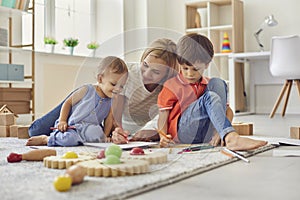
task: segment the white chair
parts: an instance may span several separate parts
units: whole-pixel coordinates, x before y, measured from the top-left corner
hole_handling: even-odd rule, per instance
[[[299,95],[300,97],[300,39],[298,35],[292,35],[288,36],[276,36],[272,38],[271,43],[270,69],[271,74],[275,77],[285,79],[285,83],[276,102],[270,115],[270,119],[273,117],[285,93],[286,93],[285,100],[282,112],[282,117],[284,117],[289,97],[291,89],[293,82],[295,82],[297,86]]]

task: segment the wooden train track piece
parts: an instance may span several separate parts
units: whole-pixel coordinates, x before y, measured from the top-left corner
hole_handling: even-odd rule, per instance
[[[134,151],[134,149],[133,149],[130,151],[123,152],[122,157],[123,159],[130,160],[145,160],[149,162],[149,164],[160,164],[165,163],[168,161],[167,154],[166,152],[160,151],[153,151],[149,149],[149,150],[147,149],[143,150],[143,153],[133,153]]]
[[[43,159],[44,166],[49,168],[58,169],[66,169],[71,166],[77,163],[89,160],[95,159],[95,157],[86,155],[78,155],[78,158],[64,158],[61,156],[50,156]]]
[[[82,162],[75,164],[84,167],[88,176],[103,177],[114,177],[121,176],[134,175],[141,174],[149,172],[149,164],[147,161],[143,160],[127,160],[121,159],[121,163],[119,164],[104,164],[105,160],[106,159],[93,159],[95,160],[90,160]]]

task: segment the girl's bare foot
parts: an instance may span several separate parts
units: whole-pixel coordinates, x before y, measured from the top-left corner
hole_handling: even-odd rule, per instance
[[[225,137],[225,143],[227,148],[231,150],[238,150],[236,151],[243,150],[252,150],[258,148],[267,144],[267,142],[265,141],[251,139],[249,138],[241,137],[235,132],[230,132],[232,133],[228,133]]]
[[[35,146],[42,145],[47,145],[48,141],[48,136],[44,135],[39,135],[41,136],[36,136],[32,137],[27,140],[26,146],[33,146],[37,145]]]

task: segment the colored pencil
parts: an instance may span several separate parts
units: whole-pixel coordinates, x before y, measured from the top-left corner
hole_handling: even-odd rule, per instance
[[[68,126],[67,129],[76,129],[76,127],[74,126]],[[51,130],[55,130],[59,128],[56,127],[50,127]]]
[[[248,163],[251,161],[242,156],[233,151],[228,149],[225,147],[224,146],[223,150],[228,153],[235,157],[236,157]]]

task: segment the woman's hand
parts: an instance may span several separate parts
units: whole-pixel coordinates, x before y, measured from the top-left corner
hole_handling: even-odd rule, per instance
[[[111,138],[113,143],[118,144],[124,144],[128,143],[128,139],[127,138],[129,134],[129,132],[128,131],[124,131],[122,128],[118,127],[112,132],[112,136]]]
[[[166,136],[168,137],[161,136],[160,141],[160,147],[164,147],[162,148],[166,147],[169,147],[171,143],[172,144],[175,144],[173,140],[172,141],[172,136],[168,134]]]
[[[67,130],[68,126],[67,122],[65,121],[59,121],[59,123],[57,125],[57,129],[62,132],[65,132]]]
[[[143,141],[147,142],[158,141],[160,140],[159,136],[156,130],[141,130],[137,131],[131,139],[131,141]]]
[[[218,146],[221,142],[221,146],[224,146],[224,142],[222,141],[221,140],[221,139],[218,133],[216,132],[218,131],[214,131],[214,133],[210,142],[208,143],[213,146]]]

